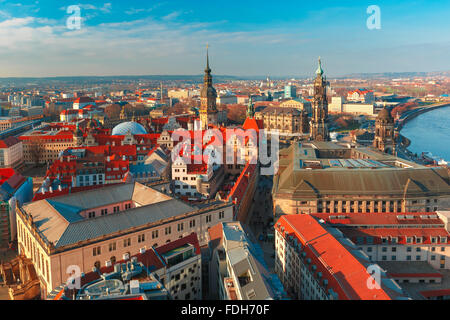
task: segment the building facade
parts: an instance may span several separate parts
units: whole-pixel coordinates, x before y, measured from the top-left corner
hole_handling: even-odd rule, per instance
[[[267,107],[262,110],[255,113],[255,119],[263,121],[263,128],[269,132],[274,131],[278,131],[279,134],[283,136],[297,136],[307,134],[309,131],[308,117],[306,111],[302,111],[296,108],[282,107]]]
[[[195,232],[201,246],[207,244],[208,240],[207,230],[218,223],[232,221],[233,217],[233,204],[217,201],[197,207],[192,207],[164,193],[137,183],[120,184],[33,202],[17,208],[18,247],[19,252],[32,260],[40,280],[43,292],[50,292],[56,287],[65,282],[69,276],[67,269],[74,266],[81,272],[86,273],[103,265],[109,265],[115,261],[121,260],[123,256],[131,256],[148,249],[169,243]]]
[[[274,176],[273,194],[274,214],[278,216],[284,214],[325,213],[341,213],[392,212],[396,213],[409,212],[433,212],[450,208],[450,195],[449,174],[447,169],[443,167],[426,167],[376,150],[371,147],[350,148],[329,142],[312,142],[310,143],[294,143],[288,148],[280,151],[279,172]]]
[[[0,141],[0,168],[12,168],[17,169],[22,167],[24,163],[23,150],[23,143],[17,138],[12,136]]]
[[[374,283],[368,270],[373,263],[365,255],[360,253],[356,246],[334,231],[327,228],[313,217],[309,215],[301,215],[297,216],[282,216],[275,225],[275,269],[289,296],[294,299],[305,300],[389,300],[406,298],[401,287],[396,284],[387,274],[381,273],[378,287],[369,287],[368,283]]]

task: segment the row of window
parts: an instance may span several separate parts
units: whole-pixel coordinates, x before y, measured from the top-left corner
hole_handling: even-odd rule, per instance
[[[30,253],[31,259],[36,267],[46,278],[47,282],[49,282],[49,262],[45,259],[43,254],[41,253],[39,249],[32,240],[21,223],[18,223],[18,233],[19,241],[21,241],[24,246],[28,251]]]

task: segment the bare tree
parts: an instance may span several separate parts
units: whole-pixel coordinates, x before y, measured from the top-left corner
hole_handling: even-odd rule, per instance
[[[115,104],[111,104],[106,107],[104,113],[105,111],[105,115],[110,119],[116,120],[114,119],[119,119],[121,111],[121,109],[120,105]]]
[[[33,137],[29,142],[28,145],[30,156],[32,160],[35,164],[36,166],[41,162],[44,151],[44,146],[41,140],[37,137]]]

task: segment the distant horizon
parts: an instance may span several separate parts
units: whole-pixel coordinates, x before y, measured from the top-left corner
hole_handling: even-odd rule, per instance
[[[203,73],[196,74],[136,74],[96,75],[63,75],[41,76],[22,76],[0,77],[0,80],[15,79],[37,79],[78,78],[112,78],[129,77],[133,78],[140,77],[196,77],[203,77]],[[305,79],[312,78],[316,75],[312,72],[311,75],[248,75],[247,76],[228,74],[215,74],[212,71],[212,76],[217,78],[222,78],[253,79],[267,78],[268,77],[272,79]],[[380,72],[371,72],[369,73],[365,72],[329,76],[325,71],[325,77],[334,79],[352,76],[365,75],[395,74],[397,75],[408,74],[429,74],[450,73],[450,70],[441,70],[439,71],[406,71],[394,72],[390,71]]]
[[[42,78],[86,76],[147,75],[189,75],[201,73],[205,65],[206,44],[209,43],[211,67],[216,74],[230,74],[240,77],[260,77],[266,74],[277,78],[296,74],[297,78],[313,75],[317,65],[317,57],[321,55],[325,72],[330,77],[339,77],[352,74],[399,72],[429,72],[420,70],[450,70],[448,55],[450,51],[450,23],[447,14],[450,10],[450,4],[434,0],[412,2],[405,0],[381,0],[374,7],[372,2],[351,0],[342,3],[326,0],[315,3],[295,0],[284,0],[278,4],[265,0],[229,1],[225,4],[202,0],[193,1],[178,0],[144,3],[138,0],[94,0],[76,3],[68,0],[53,1],[49,0],[23,0],[19,3],[0,0],[0,78]]]

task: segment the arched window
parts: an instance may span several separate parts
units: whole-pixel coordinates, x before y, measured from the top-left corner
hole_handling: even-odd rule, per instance
[[[116,262],[116,257],[114,256],[113,255],[110,259],[112,265],[114,265]]]

